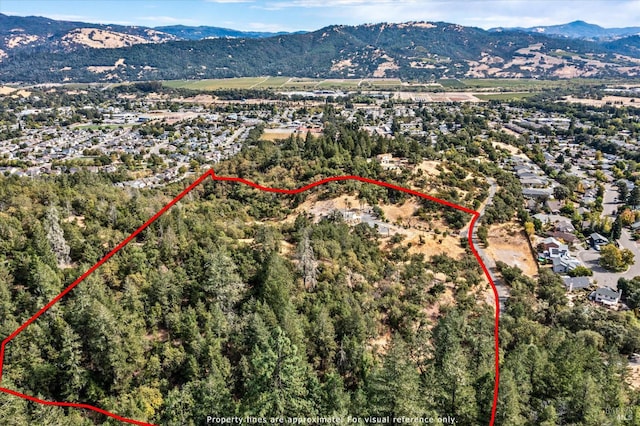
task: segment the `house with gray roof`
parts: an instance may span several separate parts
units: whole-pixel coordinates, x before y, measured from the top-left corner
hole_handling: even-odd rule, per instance
[[[540,199],[549,198],[552,194],[553,189],[549,188],[523,188],[522,193],[524,198],[535,199]]]
[[[562,278],[565,286],[569,292],[576,290],[580,290],[588,288],[591,284],[589,277],[574,277],[564,276]]]
[[[621,297],[622,290],[616,291],[608,287],[600,287],[589,296],[593,300],[604,305],[611,306],[617,305]]]
[[[593,233],[589,236],[589,240],[591,244],[594,248],[595,249],[599,251],[601,247],[609,243],[609,240],[605,237],[597,233]]]
[[[558,273],[567,273],[575,269],[579,266],[582,266],[582,264],[579,260],[572,257],[568,255],[557,257],[552,258],[553,264],[553,272]]]

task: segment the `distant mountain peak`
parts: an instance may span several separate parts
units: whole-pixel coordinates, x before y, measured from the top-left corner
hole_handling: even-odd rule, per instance
[[[598,25],[586,22],[582,20],[576,20],[565,24],[546,26],[540,26],[525,28],[520,27],[508,28],[503,27],[490,29],[491,32],[502,31],[521,31],[533,33],[541,33],[553,36],[560,37],[595,40],[613,40],[629,36],[640,32],[640,27],[610,28],[605,28]]]

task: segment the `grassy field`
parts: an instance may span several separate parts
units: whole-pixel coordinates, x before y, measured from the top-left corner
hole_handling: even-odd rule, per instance
[[[599,79],[590,79],[577,78],[573,79],[553,80],[519,79],[464,79],[459,81],[467,88],[514,90],[541,90],[555,88],[573,87],[583,85],[599,85],[611,83],[611,81]]]
[[[299,90],[338,89],[348,90],[367,89],[387,89],[401,86],[402,82],[398,79],[321,79],[278,77],[245,77],[241,78],[217,79],[195,80],[170,80],[162,82],[165,86],[173,88],[181,88],[206,91],[210,90],[229,89],[266,89]]]
[[[334,89],[353,90],[357,90],[362,80],[360,79],[329,79],[321,81],[318,85],[318,89]]]
[[[248,77],[221,79],[189,80],[169,80],[162,82],[165,86],[173,88],[181,88],[204,91],[209,91],[225,89],[266,89],[290,91],[332,90],[392,90],[399,89],[406,90],[433,91],[433,86],[427,87],[417,82],[406,85],[399,79],[387,78],[347,79],[322,79],[287,77],[280,76],[276,77]],[[529,91],[533,92],[556,88],[576,87],[581,85],[588,86],[621,83],[616,80],[592,79],[537,80],[536,79],[443,79],[436,81],[447,91],[485,90],[489,92],[520,92]],[[491,97],[490,99],[508,99]]]
[[[263,80],[263,81],[257,84],[254,88],[258,88],[262,89],[267,88],[277,88],[282,86],[286,84],[290,79],[289,77],[269,77],[264,79]]]
[[[242,77],[240,78],[216,79],[194,80],[176,80],[164,81],[163,84],[168,87],[175,88],[182,88],[207,91],[207,90],[230,89],[248,89],[264,83],[270,77]]]
[[[461,89],[466,87],[465,83],[457,79],[442,79],[437,81],[438,83],[442,85],[442,87],[449,89]]]

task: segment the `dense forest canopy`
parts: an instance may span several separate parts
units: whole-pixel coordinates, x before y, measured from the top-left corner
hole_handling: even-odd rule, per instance
[[[351,225],[339,210],[319,219],[303,209],[306,201],[354,198],[379,209],[416,202],[416,219],[428,224],[436,242],[459,234],[471,217],[432,202],[416,200],[405,193],[360,182],[331,183],[304,194],[284,195],[259,192],[245,185],[206,180],[6,346],[2,386],[48,400],[85,402],[136,420],[173,425],[202,424],[206,416],[381,416],[421,418],[453,416],[457,424],[489,424],[494,393],[494,307],[483,297],[488,288],[479,265],[463,238],[446,253],[418,253],[401,236],[387,237],[366,224]],[[640,324],[632,312],[610,312],[585,303],[568,304],[560,278],[544,270],[533,280],[515,267],[497,265],[511,293],[500,322],[500,381],[496,425],[621,425],[640,420],[640,397],[626,382],[627,355],[640,351]],[[508,154],[476,136],[487,127],[486,119],[463,108],[441,118],[466,125],[464,131],[440,136],[432,143],[398,134],[393,139],[374,136],[339,118],[330,104],[323,109],[324,134],[270,142],[255,135],[237,156],[215,165],[216,175],[241,177],[268,186],[293,189],[329,176],[354,174],[417,189],[469,208],[477,208],[488,192],[487,176],[500,186],[482,221],[487,225],[515,220],[523,203],[519,181],[499,164]],[[82,171],[34,179],[0,175],[0,336],[9,334],[186,187],[189,181],[148,189],[117,188],[110,175]],[[116,424],[115,420],[88,411],[44,406],[0,393],[0,415],[14,424]],[[385,152],[405,159],[413,166],[427,159],[442,162],[437,176],[383,169],[378,162],[367,160]],[[635,281],[622,283],[629,294],[635,292]],[[419,107],[415,113],[426,117],[435,112]],[[493,133],[490,138],[519,142]]]
[[[333,182],[297,195],[268,194],[242,184],[206,180],[7,345],[2,386],[47,400],[84,402],[136,420],[161,424],[202,424],[206,416],[380,416],[422,418],[451,416],[459,424],[489,424],[494,392],[494,308],[482,271],[461,233],[472,218],[468,214],[395,190],[355,181]],[[350,98],[314,107],[322,116],[323,133],[271,141],[261,138],[262,126],[252,128],[240,153],[215,165],[216,175],[244,178],[271,187],[294,189],[329,176],[357,175],[419,190],[470,209],[478,209],[488,197],[492,180],[498,189],[485,211],[477,237],[487,237],[487,227],[517,221],[540,227],[523,209],[521,182],[503,166],[511,154],[497,144],[516,146],[562,184],[556,195],[570,198],[580,183],[567,170],[551,171],[545,166],[544,147],[528,145],[529,134],[516,137],[490,128],[491,117],[514,114],[502,104],[411,107],[429,131],[443,123],[447,131],[427,136],[412,136],[401,132],[402,116],[392,119],[393,138],[364,131],[358,114],[352,123],[342,118],[339,106],[354,101]],[[561,279],[543,268],[534,280],[514,266],[498,263],[498,269],[511,293],[500,316],[499,341],[500,379],[496,425],[632,425],[640,419],[638,391],[628,386],[627,357],[640,351],[640,324],[632,311],[614,312],[567,298]],[[123,169],[112,173],[79,171],[35,178],[0,177],[0,336],[8,335],[191,183],[192,178],[154,188],[139,189],[115,187],[135,172],[136,157],[120,158]],[[549,130],[549,135],[572,137],[583,144],[621,153],[629,161],[615,165],[621,178],[637,176],[636,153],[608,142],[606,137],[622,129],[637,137],[640,131],[633,107],[599,109],[556,102],[560,92],[511,103],[528,113],[542,109],[598,125]],[[0,393],[0,417],[16,424],[118,424],[113,420],[90,411],[43,406]],[[3,98],[8,110],[116,103],[102,90],[89,90],[74,97],[59,92],[25,99]],[[384,211],[415,205],[411,222],[423,227],[429,241],[409,242],[407,223],[384,217]],[[354,225],[344,212],[366,204],[378,223],[403,229],[392,236],[364,223]],[[151,141],[177,129],[178,124],[155,122],[136,124],[136,133]],[[125,95],[166,90],[154,82],[113,89]],[[54,112],[22,119],[20,132],[56,120]],[[210,112],[253,112],[251,103],[211,106]],[[619,282],[626,298],[637,305],[637,278]],[[320,217],[309,209],[327,200],[345,205]],[[383,154],[405,161],[401,169],[387,169],[374,159]],[[88,107],[68,122],[103,119],[99,110]],[[0,110],[5,136],[18,121],[17,113]],[[157,107],[179,110],[180,104],[167,100]],[[226,91],[221,96],[241,99],[246,92]],[[426,162],[436,164],[430,174],[419,168]],[[387,99],[382,107],[392,110],[396,104]],[[193,118],[188,125],[208,125]],[[629,199],[640,197],[637,189]]]

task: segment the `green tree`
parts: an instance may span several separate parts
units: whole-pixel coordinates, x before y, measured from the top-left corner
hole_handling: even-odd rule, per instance
[[[611,229],[611,236],[612,240],[616,240],[620,239],[622,231],[622,224],[620,216],[619,215],[613,223]]]
[[[276,327],[272,334],[268,331],[265,324],[259,316],[254,316],[253,329],[254,344],[249,355],[241,361],[244,366],[244,397],[242,403],[242,410],[245,415],[262,416],[305,416],[314,414],[315,410],[309,396],[307,387],[311,380],[303,354],[291,341],[280,327]]]
[[[626,270],[631,265],[634,263],[634,255],[629,249],[618,249],[614,244],[608,244],[601,248],[600,255],[600,265],[604,268],[612,271],[619,272]]]
[[[566,274],[572,277],[593,276],[593,271],[590,269],[582,265],[580,265]]]
[[[556,186],[553,191],[554,197],[558,200],[564,200],[568,198],[571,194],[569,190],[566,186]]]
[[[629,195],[627,200],[627,204],[631,206],[633,209],[637,209],[640,205],[640,186],[636,185],[631,191]]]
[[[627,202],[627,199],[629,195],[629,192],[627,184],[623,182],[619,182],[617,183],[618,193],[618,197],[619,201],[623,203]]]
[[[640,307],[640,277],[635,277],[629,280],[623,278],[619,278],[618,283],[618,287],[622,292],[627,304],[631,308],[636,308]]]
[[[204,280],[201,285],[207,299],[217,304],[222,311],[228,316],[232,315],[235,304],[239,302],[246,292],[246,286],[238,274],[236,265],[227,253],[221,249],[217,249],[212,252],[206,254],[204,259],[205,263]]]
[[[487,227],[483,225],[478,228],[477,233],[478,238],[486,248],[489,244],[488,237],[488,229]]]
[[[522,425],[526,424],[526,420],[522,414],[523,407],[521,400],[527,395],[523,395],[522,389],[519,389],[511,371],[503,368],[501,372],[498,406],[501,407],[497,412],[496,419],[496,425]]]
[[[417,367],[411,360],[406,344],[399,336],[394,336],[387,353],[384,357],[383,364],[373,371],[369,380],[369,390],[370,414],[374,416],[387,416],[396,417],[400,416],[413,417],[419,417],[423,410],[420,388],[420,378]]]
[[[477,411],[475,390],[472,385],[472,373],[469,369],[470,361],[462,345],[461,334],[464,328],[464,319],[461,313],[457,311],[451,311],[441,319],[434,329],[434,343],[435,349],[434,370],[436,385],[435,407],[437,411],[450,413],[463,423],[473,423],[477,415]]]

